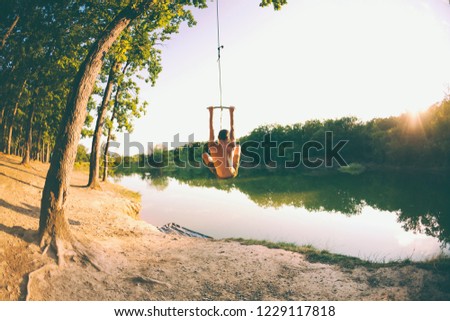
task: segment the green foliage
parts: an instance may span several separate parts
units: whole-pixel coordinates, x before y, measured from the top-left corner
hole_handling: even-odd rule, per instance
[[[89,155],[87,151],[87,149],[84,145],[80,144],[79,144],[77,148],[76,162],[89,162]]]
[[[114,88],[114,97],[111,101],[110,108],[110,115],[105,122],[109,142],[113,134],[114,130],[132,132],[134,119],[138,118],[145,114],[148,106],[148,102],[139,100],[140,89],[135,79],[141,79],[153,86],[162,70],[161,61],[161,50],[156,48],[169,38],[172,34],[178,32],[181,23],[186,22],[190,26],[194,25],[195,21],[190,11],[185,8],[186,5],[193,5],[201,8],[205,7],[205,1],[160,1],[151,4],[151,8],[133,22],[121,35],[109,52],[100,80],[104,83],[112,66],[117,64],[121,67],[115,71]]]
[[[96,35],[104,28],[106,24],[117,12],[119,1],[84,3],[69,0],[55,1],[10,1],[6,10],[2,10],[0,22],[1,29],[6,28],[15,16],[19,16],[19,21],[5,44],[4,48],[0,53],[0,82],[2,83],[0,97],[2,113],[7,117],[0,119],[7,131],[12,128],[12,139],[11,143],[13,150],[17,151],[23,148],[24,140],[23,132],[28,114],[32,105],[35,115],[33,129],[33,155],[38,158],[45,146],[53,146],[57,131],[60,126],[62,115],[73,78]],[[10,137],[5,133],[1,136],[0,145],[6,146]]]
[[[274,9],[277,10],[281,9],[282,6],[286,4],[287,4],[287,0],[262,0],[260,4],[261,7],[270,6],[268,5],[273,5]]]
[[[439,104],[431,106],[428,110],[417,115],[406,113],[396,117],[378,118],[364,123],[353,117],[346,117],[330,120],[312,120],[297,124],[284,126],[278,125],[266,125],[256,128],[248,135],[240,139],[241,144],[250,141],[262,143],[265,135],[270,134],[272,141],[275,141],[278,145],[282,142],[292,142],[294,147],[286,151],[286,155],[282,157],[278,156],[272,160],[280,162],[293,159],[293,152],[302,152],[302,146],[309,141],[317,141],[325,145],[325,132],[329,131],[333,132],[333,141],[345,140],[349,142],[342,149],[341,154],[347,163],[359,163],[364,165],[400,168],[439,169],[446,169],[450,167],[450,100],[446,99]],[[325,158],[324,150],[318,152],[313,149],[309,156]],[[257,151],[262,160],[264,150],[260,147]]]

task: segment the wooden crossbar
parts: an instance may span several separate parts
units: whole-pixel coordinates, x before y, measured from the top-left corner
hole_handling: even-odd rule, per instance
[[[233,106],[228,107],[224,106],[212,106],[214,110],[215,109],[229,109],[233,107]],[[209,108],[208,106],[207,109]]]

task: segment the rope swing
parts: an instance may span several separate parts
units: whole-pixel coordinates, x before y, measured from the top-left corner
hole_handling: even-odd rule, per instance
[[[223,105],[222,97],[223,97],[222,85],[222,81],[221,60],[221,50],[224,48],[220,41],[220,30],[219,9],[219,0],[216,0],[216,11],[217,31],[217,41],[218,45],[217,47],[218,53],[218,57],[217,61],[218,63],[218,79],[220,98],[220,107],[224,106]]]
[[[215,106],[212,108],[216,109],[220,109],[220,128],[222,131],[223,115],[223,110],[226,109],[230,109],[230,107],[227,107],[223,106],[223,96],[222,79],[221,56],[221,52],[224,47],[221,43],[220,38],[220,19],[219,0],[216,0],[216,11],[217,33],[217,52],[218,76],[219,98],[219,106]]]

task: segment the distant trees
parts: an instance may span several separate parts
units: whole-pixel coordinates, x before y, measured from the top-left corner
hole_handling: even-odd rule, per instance
[[[80,144],[79,144],[77,148],[76,161],[77,162],[89,162],[90,157],[89,156],[87,149],[84,145]]]
[[[394,167],[436,168],[450,168],[450,99],[445,99],[441,103],[431,106],[427,111],[416,114],[406,113],[396,117],[378,118],[367,122],[363,122],[353,117],[344,117],[339,119],[319,121],[313,120],[297,124],[285,126],[277,125],[261,126],[252,131],[249,135],[241,138],[241,145],[245,146],[245,143],[251,141],[263,143],[265,135],[270,135],[272,140],[276,142],[278,148],[282,142],[293,142],[293,148],[287,149],[282,153],[274,153],[275,157],[274,161],[285,161],[293,158],[293,152],[302,152],[302,145],[310,141],[317,141],[324,144],[325,132],[331,131],[335,142],[339,140],[348,140],[341,153],[347,163],[357,162],[367,164]],[[312,150],[311,156],[324,158],[323,150]],[[263,148],[254,150],[263,159]]]

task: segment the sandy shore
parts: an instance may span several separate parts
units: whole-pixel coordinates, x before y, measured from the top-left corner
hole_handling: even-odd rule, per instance
[[[235,242],[199,239],[163,234],[149,224],[133,217],[139,209],[139,205],[130,192],[110,183],[102,184],[102,191],[86,189],[87,177],[84,173],[74,172],[66,211],[74,235],[89,245],[101,267],[101,271],[78,261],[71,261],[63,268],[57,268],[53,254],[42,255],[37,242],[36,231],[38,227],[39,206],[47,165],[35,162],[29,169],[17,164],[21,159],[0,154],[0,300],[240,300],[449,300],[450,295],[446,286],[448,278],[430,269],[424,269],[414,266],[345,269],[338,266],[308,262],[302,254],[258,246],[245,246]]]

